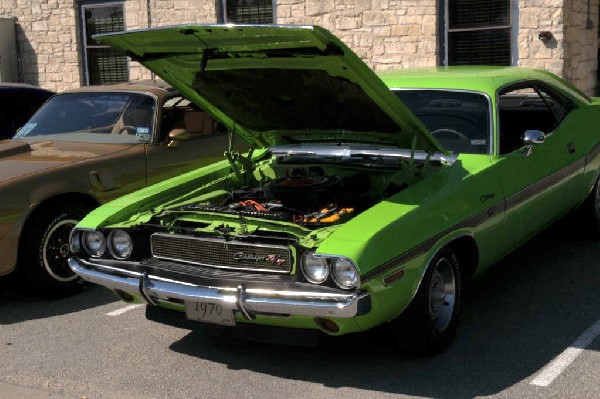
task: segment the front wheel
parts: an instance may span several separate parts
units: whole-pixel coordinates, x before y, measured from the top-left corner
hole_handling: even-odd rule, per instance
[[[416,294],[412,301],[404,312],[396,319],[390,323],[392,333],[398,340],[400,346],[404,351],[418,355],[433,355],[444,351],[450,344],[455,334],[457,329],[462,297],[462,285],[459,261],[452,249],[444,247],[430,262]]]
[[[36,218],[26,227],[21,240],[20,247],[21,271],[28,288],[35,290],[44,295],[57,296],[62,296],[74,293],[82,288],[82,281],[69,267],[67,261],[72,255],[69,248],[69,236],[72,229],[90,210],[80,205],[73,205],[69,206],[62,206],[52,209],[47,209],[32,217]]]

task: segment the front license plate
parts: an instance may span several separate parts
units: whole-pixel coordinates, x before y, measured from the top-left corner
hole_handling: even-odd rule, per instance
[[[186,315],[188,319],[193,320],[210,323],[231,326],[235,326],[235,321],[232,310],[225,308],[218,303],[204,302],[185,302]]]

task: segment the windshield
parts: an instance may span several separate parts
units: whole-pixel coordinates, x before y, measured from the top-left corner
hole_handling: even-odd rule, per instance
[[[82,92],[57,95],[49,100],[17,133],[13,138],[20,139],[72,141],[99,143],[144,143],[149,142],[152,136],[155,111],[155,100],[150,96],[136,93],[116,92],[111,93],[103,92]]]
[[[487,97],[481,93],[435,89],[398,89],[394,91],[404,103],[419,119],[444,148],[455,153],[488,154],[490,150],[490,104]]]

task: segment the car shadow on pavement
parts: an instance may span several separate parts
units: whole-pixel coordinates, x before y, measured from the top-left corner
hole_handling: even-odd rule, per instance
[[[392,340],[383,330],[332,338],[328,337],[315,347],[304,348],[232,339],[226,335],[211,338],[201,329],[192,332],[170,346],[173,351],[224,364],[234,370],[243,369],[287,379],[308,381],[330,387],[348,387],[373,391],[429,397],[467,398],[498,393],[520,382],[530,380],[600,317],[600,263],[600,241],[572,235],[559,224],[514,252],[470,285],[466,291],[459,331],[454,343],[446,352],[435,357],[411,357],[395,351]],[[588,348],[593,351],[598,345]]]
[[[118,301],[118,298],[108,289],[93,284],[86,285],[83,291],[68,297],[64,297],[55,299],[49,299],[24,293],[22,289],[15,289],[11,287],[10,280],[3,280],[0,283],[0,326],[18,323],[25,321],[39,319],[72,313]]]

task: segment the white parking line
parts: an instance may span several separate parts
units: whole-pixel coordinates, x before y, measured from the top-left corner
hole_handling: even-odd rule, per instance
[[[537,377],[532,380],[530,384],[541,386],[547,386],[552,383],[554,379],[558,377],[581,353],[586,348],[598,337],[600,336],[600,320],[598,320],[575,341],[564,351],[551,362]]]
[[[105,315],[110,316],[118,316],[123,314],[124,313],[129,311],[140,307],[144,305],[142,304],[136,304],[134,305],[130,305],[116,310],[108,313]]]

